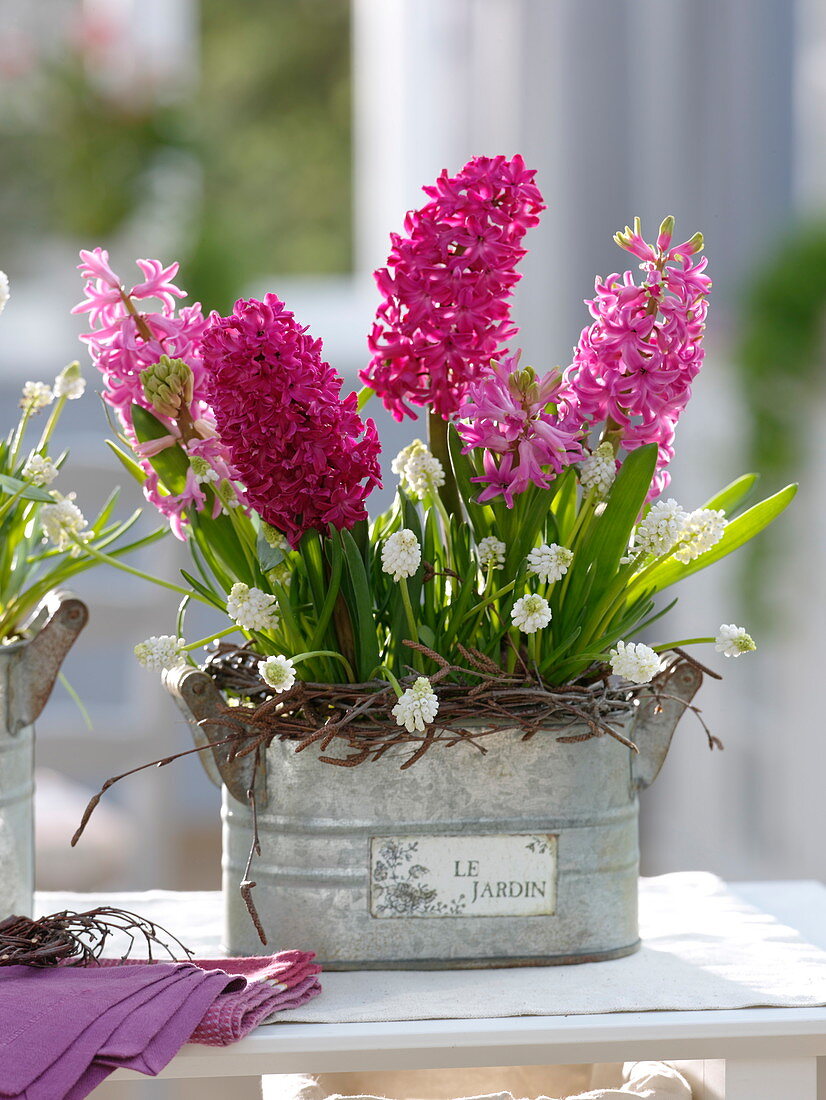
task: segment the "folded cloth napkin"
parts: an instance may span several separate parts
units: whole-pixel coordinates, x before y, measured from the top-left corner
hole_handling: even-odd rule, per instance
[[[215,960],[193,960],[196,965],[205,970],[219,969],[231,975],[243,976],[247,982],[246,988],[237,992],[228,992],[213,1003],[192,1035],[190,1041],[219,1046],[237,1041],[277,1012],[300,1006],[321,992],[321,986],[318,977],[322,967],[313,963],[314,955],[297,950],[283,952],[271,957],[241,958],[228,958]]]
[[[208,959],[193,959],[192,964],[205,971],[220,971],[229,975],[243,977],[246,981],[242,988],[226,992],[212,1003],[188,1041],[217,1046],[227,1045],[240,1039],[275,1013],[304,1004],[322,990],[318,977],[322,968],[313,962],[314,954],[296,950],[281,952],[275,956]],[[121,960],[101,959],[100,964],[105,966],[124,965]],[[139,965],[139,960],[127,959],[125,965]]]
[[[175,963],[130,961],[131,965],[111,965],[117,960],[107,960],[100,966],[62,966],[46,969],[12,966],[0,968],[0,1097],[7,1100],[82,1100],[118,1066],[155,1076],[190,1038],[216,1045],[234,1042],[275,1011],[304,1002],[321,990],[311,955],[289,952],[270,958]]]

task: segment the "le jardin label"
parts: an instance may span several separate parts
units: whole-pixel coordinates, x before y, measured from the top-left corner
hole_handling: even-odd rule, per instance
[[[522,917],[554,914],[556,905],[557,839],[555,835],[514,834],[510,835],[372,837],[371,842],[371,915],[380,918],[423,917]]]

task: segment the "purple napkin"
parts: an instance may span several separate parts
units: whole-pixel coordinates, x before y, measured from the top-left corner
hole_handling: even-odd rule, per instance
[[[215,1000],[224,992],[236,992],[246,985],[244,977],[232,977],[219,970],[205,971],[189,963],[157,963],[118,967],[63,967],[40,969],[17,966],[0,968],[0,1097],[16,1100],[81,1100],[119,1066],[157,1075],[189,1038]]]
[[[227,991],[212,1003],[191,1034],[189,1041],[211,1045],[226,1045],[237,1041],[278,1012],[299,1006],[321,993],[319,977],[322,967],[314,962],[315,954],[292,949],[272,956],[236,957],[212,959],[192,959],[193,965],[208,971],[220,970],[231,976],[242,976],[245,980],[243,987]],[[100,966],[124,965],[115,959],[100,959]],[[138,965],[137,960],[129,959],[125,965]]]

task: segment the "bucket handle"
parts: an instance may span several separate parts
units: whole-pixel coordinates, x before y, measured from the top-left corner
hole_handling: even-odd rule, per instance
[[[7,727],[12,735],[33,724],[46,705],[63,661],[77,637],[88,621],[89,613],[85,604],[70,592],[61,590],[51,593],[42,601],[28,626],[29,630],[36,630],[31,639],[20,644],[15,653],[10,675],[10,711]]]
[[[254,755],[233,756],[233,744],[219,745],[215,743],[237,735],[238,728],[231,723],[226,723],[226,703],[211,677],[202,670],[188,665],[167,670],[163,676],[164,684],[188,724],[195,746],[202,749],[198,755],[209,777],[218,788],[224,785],[235,799],[246,804],[254,775],[257,807],[262,810],[266,802],[266,754],[262,754],[256,771]]]
[[[701,685],[703,674],[697,667],[684,660],[678,660],[670,666],[662,677],[658,677],[655,686],[648,692],[639,697],[639,704],[632,734],[633,739],[639,750],[632,758],[632,781],[636,790],[646,789],[655,781],[662,767],[669,749],[674,731],[681,717]]]

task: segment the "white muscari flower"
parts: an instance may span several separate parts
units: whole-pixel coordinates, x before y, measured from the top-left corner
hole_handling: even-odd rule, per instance
[[[658,557],[668,554],[671,550],[682,538],[689,515],[672,497],[665,501],[658,501],[653,504],[646,515],[636,528],[634,538],[634,550]]]
[[[56,376],[53,389],[53,397],[58,398],[65,398],[69,400],[79,399],[84,393],[86,386],[86,381],[82,376],[80,364],[75,360]]]
[[[641,684],[650,682],[656,674],[662,670],[662,661],[659,655],[651,648],[641,643],[627,643],[619,640],[616,648],[610,652],[610,662],[612,670],[615,674],[634,683]]]
[[[391,465],[391,471],[399,476],[401,487],[415,497],[421,498],[428,494],[432,494],[445,483],[445,476],[442,464],[422,441],[417,439],[398,453]]]
[[[207,484],[217,482],[220,476],[218,472],[214,469],[208,461],[199,455],[191,455],[189,459],[190,466],[193,472],[196,481],[200,484]]]
[[[282,655],[268,656],[265,660],[257,662],[258,671],[262,678],[277,694],[291,689],[295,682],[296,676],[293,661]]]
[[[609,442],[603,442],[580,464],[580,481],[583,488],[586,492],[593,490],[600,497],[604,497],[615,480],[617,471],[613,445]]]
[[[532,550],[527,556],[528,572],[538,576],[544,583],[552,583],[560,579],[567,573],[573,559],[573,551],[557,544],[544,544]]]
[[[713,547],[723,536],[728,523],[722,510],[698,509],[688,515],[682,538],[682,544],[674,553],[674,558],[683,563],[687,563],[695,559]]]
[[[434,720],[438,712],[439,706],[438,698],[429,680],[424,677],[418,677],[412,686],[404,691],[391,712],[399,726],[406,728],[410,732],[423,732],[428,724]]]
[[[511,614],[512,623],[526,634],[532,634],[548,625],[552,617],[552,613],[547,600],[538,594],[528,594],[515,601]]]
[[[55,544],[59,550],[63,551],[71,547],[71,556],[77,556],[80,552],[80,548],[73,544],[73,538],[82,539],[84,530],[88,524],[81,511],[74,503],[76,493],[70,493],[64,496],[52,491],[56,503],[41,505],[39,516],[43,532],[47,538]]]
[[[22,470],[22,477],[36,487],[48,486],[55,480],[59,473],[58,469],[50,458],[34,453],[29,456]]]
[[[726,657],[738,657],[744,653],[756,650],[756,643],[743,627],[739,627],[734,624],[721,624],[716,641],[715,650],[721,653]]]
[[[42,382],[28,381],[24,384],[19,406],[29,413],[35,413],[51,404],[53,399],[53,393],[51,387]]]
[[[482,568],[503,569],[507,547],[503,541],[491,535],[483,537],[480,541],[476,550],[479,563]]]
[[[8,276],[0,269],[0,312],[1,314],[10,297],[10,290]]]
[[[410,529],[403,529],[394,533],[387,538],[382,549],[382,568],[384,572],[392,575],[395,581],[413,576],[418,569],[421,561],[421,548],[415,535]]]
[[[185,639],[169,635],[162,636],[151,636],[134,647],[134,653],[140,664],[149,669],[161,671],[178,667],[186,662],[183,650]]]
[[[277,617],[275,605],[275,595],[267,594],[255,587],[250,587],[241,582],[235,582],[227,599],[227,614],[238,626],[251,631],[263,631],[273,629],[277,624]]]
[[[284,534],[274,527],[262,521],[261,526],[261,531],[267,544],[272,548],[281,550],[286,553],[290,550],[289,544]]]

